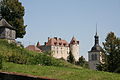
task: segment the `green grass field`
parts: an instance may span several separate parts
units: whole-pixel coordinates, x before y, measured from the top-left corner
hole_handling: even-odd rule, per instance
[[[30,74],[43,77],[53,78],[63,80],[120,80],[120,74],[111,73],[98,71],[94,71],[86,69],[81,68],[77,68],[61,67],[47,66],[31,65],[24,65],[12,63],[5,62],[4,64],[3,62],[3,67],[2,71],[13,72],[28,74]]]
[[[110,73],[106,72],[94,71],[86,69],[84,69],[78,66],[76,66],[65,61],[56,59],[50,56],[46,55],[43,55],[46,53],[38,53],[29,51],[23,48],[17,47],[17,46],[13,44],[9,44],[6,40],[0,40],[0,50],[1,62],[3,59],[3,69],[2,67],[1,71],[12,72],[16,72],[18,73],[29,74],[44,77],[53,78],[63,80],[120,80],[120,74]],[[39,64],[43,66],[41,66],[37,65]]]

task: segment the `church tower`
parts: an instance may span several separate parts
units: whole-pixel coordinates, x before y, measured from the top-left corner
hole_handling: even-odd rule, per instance
[[[99,44],[99,37],[97,33],[97,25],[96,27],[96,33],[94,37],[95,38],[95,42],[93,47],[92,47],[90,51],[88,51],[88,55],[89,67],[90,69],[97,70],[97,67],[96,67],[99,63],[103,63],[103,56],[104,52],[102,48]]]
[[[70,42],[70,50],[72,53],[75,59],[75,61],[79,61],[78,60],[80,56],[79,49],[79,41],[77,41],[77,39],[73,36],[71,41]]]

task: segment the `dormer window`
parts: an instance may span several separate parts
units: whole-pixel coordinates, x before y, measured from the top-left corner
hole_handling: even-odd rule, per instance
[[[57,45],[57,42],[54,42],[54,45]]]
[[[59,43],[60,47],[62,44],[63,43]]]
[[[63,45],[66,46],[65,42]]]

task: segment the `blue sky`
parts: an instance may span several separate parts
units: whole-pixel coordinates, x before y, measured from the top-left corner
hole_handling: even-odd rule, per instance
[[[27,26],[26,32],[27,30],[27,32],[24,38],[22,39],[17,39],[20,41],[26,46],[30,44],[36,44],[39,40],[42,45],[47,40],[48,37],[54,37],[56,36],[66,40],[69,42],[74,35],[80,42],[80,55],[85,57],[87,59],[88,52],[94,44],[94,38],[96,27],[96,22],[98,25],[98,34],[100,38],[100,43],[102,47],[102,41],[103,43],[107,34],[108,33],[112,31],[119,37],[120,37],[120,0],[28,0],[20,0],[25,8],[25,15],[24,17],[25,23]]]

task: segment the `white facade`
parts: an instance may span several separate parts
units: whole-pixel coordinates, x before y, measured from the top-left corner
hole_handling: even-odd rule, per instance
[[[70,49],[75,59],[75,61],[78,61],[80,56],[79,49],[79,44],[70,44]]]
[[[57,58],[60,59],[58,58],[62,58],[66,60],[67,60],[67,58],[69,54],[69,47],[59,46],[51,46],[51,50],[53,53],[52,52],[53,56],[53,57]]]

